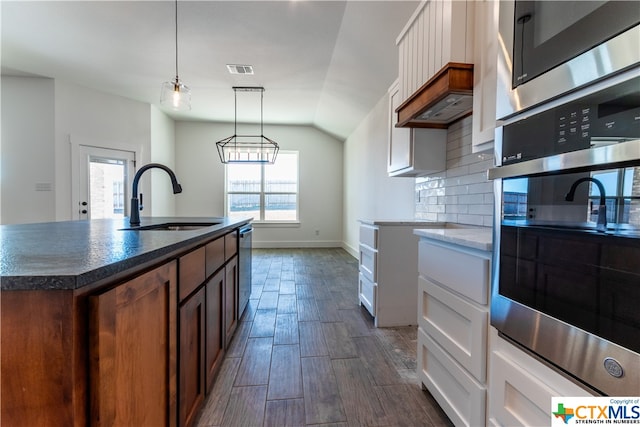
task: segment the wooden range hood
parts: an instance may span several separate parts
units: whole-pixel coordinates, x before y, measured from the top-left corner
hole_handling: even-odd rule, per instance
[[[398,120],[396,127],[422,128],[448,128],[450,124],[471,114],[472,110],[473,82],[473,64],[456,63],[450,62],[423,85],[410,97],[397,108]]]

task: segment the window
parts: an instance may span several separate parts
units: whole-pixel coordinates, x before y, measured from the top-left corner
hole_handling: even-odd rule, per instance
[[[227,216],[234,218],[251,216],[257,221],[289,222],[298,221],[298,152],[288,151],[279,151],[275,164],[226,164],[226,180]]]

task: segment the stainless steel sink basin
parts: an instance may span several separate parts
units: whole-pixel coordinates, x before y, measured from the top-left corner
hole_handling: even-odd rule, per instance
[[[200,229],[220,224],[222,222],[172,222],[170,223],[166,223],[135,227],[121,229],[121,230],[136,231],[145,231],[149,230],[162,231],[188,231]]]

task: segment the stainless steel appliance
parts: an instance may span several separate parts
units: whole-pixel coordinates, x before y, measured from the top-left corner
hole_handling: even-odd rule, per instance
[[[489,178],[494,179],[495,197],[494,258],[491,309],[491,323],[502,335],[521,345],[568,375],[600,393],[615,396],[637,395],[640,388],[640,66],[544,105],[506,121],[496,132],[496,158],[499,166],[489,171]]]
[[[500,2],[499,27],[497,119],[505,118],[541,103],[629,68],[640,62],[640,8],[636,1],[531,1],[512,0]]]
[[[239,287],[238,291],[239,295],[238,304],[238,317],[242,316],[251,294],[252,270],[252,237],[253,229],[250,223],[239,230]]]

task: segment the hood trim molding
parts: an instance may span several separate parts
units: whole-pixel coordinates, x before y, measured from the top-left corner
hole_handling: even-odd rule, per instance
[[[448,123],[427,119],[422,119],[418,117],[451,94],[473,96],[473,64],[450,62],[424,84],[395,110],[398,116],[396,127],[423,128],[448,128],[450,124],[472,114],[471,108],[458,114]]]

